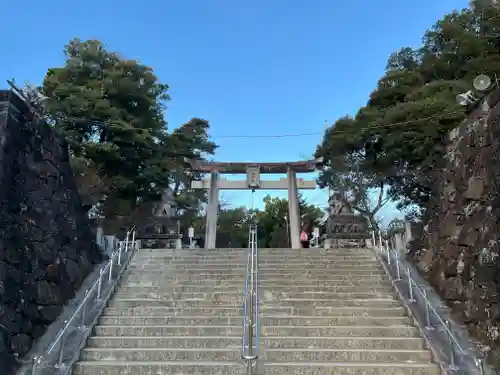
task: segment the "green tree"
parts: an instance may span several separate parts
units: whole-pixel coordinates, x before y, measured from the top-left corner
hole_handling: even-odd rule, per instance
[[[259,247],[290,247],[289,234],[288,201],[277,197],[273,198],[269,195],[263,198],[264,204],[264,210],[256,212],[256,217],[258,222],[259,234]],[[318,207],[309,204],[301,197],[299,197],[299,207],[301,218],[301,224],[307,226],[312,229],[323,216],[323,211]]]
[[[320,183],[326,186],[348,190],[361,203],[365,197],[353,181],[363,182],[364,190],[378,186],[380,191],[386,189],[387,197],[399,201],[402,206],[416,205],[423,208],[430,198],[432,182],[432,172],[445,153],[444,137],[465,118],[465,108],[456,104],[456,94],[472,89],[472,79],[479,74],[500,75],[500,11],[500,7],[476,1],[473,7],[448,14],[425,33],[422,47],[418,49],[405,47],[390,56],[385,73],[368,99],[366,106],[360,108],[354,117],[340,119],[326,132],[316,154],[325,156],[325,167],[320,176]],[[362,179],[354,178],[359,168]],[[375,208],[379,205],[372,203]]]
[[[183,226],[187,226],[192,225],[201,211],[202,205],[206,200],[206,192],[203,190],[196,190],[191,188],[192,181],[198,181],[203,179],[204,175],[189,168],[185,162],[185,158],[198,160],[206,158],[213,155],[218,146],[210,140],[208,133],[210,126],[208,121],[198,118],[194,118],[173,131],[170,135],[169,140],[169,144],[177,156],[171,161],[173,163],[170,176],[170,186],[172,190],[176,207],[176,214],[180,217]]]
[[[217,247],[247,248],[248,244],[248,211],[243,207],[237,207],[235,208],[224,208],[220,210],[217,225]]]
[[[328,129],[321,145],[317,147],[316,157],[324,157],[324,163],[318,181],[320,187],[328,187],[333,190],[338,191],[345,204],[369,219],[372,229],[378,230],[378,223],[375,216],[382,207],[390,200],[386,193],[385,175],[368,163],[370,155],[369,145],[363,137],[363,130],[358,128],[361,124],[351,117],[345,117],[338,120],[332,127]],[[376,196],[375,201],[371,196]]]
[[[95,172],[102,186],[100,199],[105,217],[128,215],[140,204],[159,198],[164,187],[168,185],[169,155],[167,127],[164,118],[164,103],[169,99],[167,85],[159,82],[152,69],[134,60],[124,59],[117,54],[106,50],[103,44],[95,40],[82,41],[74,38],[65,48],[66,61],[62,67],[49,69],[43,83],[43,94],[50,99],[46,102],[48,117],[58,131],[60,131],[69,143],[74,164],[80,166],[81,171]]]

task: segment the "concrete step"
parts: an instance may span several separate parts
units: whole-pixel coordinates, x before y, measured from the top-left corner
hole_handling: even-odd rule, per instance
[[[218,292],[196,293],[187,292],[171,293],[118,293],[114,296],[115,300],[140,299],[158,301],[180,301],[193,300],[216,301],[232,301],[236,299],[241,302],[245,291],[231,292],[224,293]],[[366,293],[353,293],[349,292],[327,293],[315,292],[299,293],[277,292],[270,289],[266,289],[260,293],[262,301],[278,301],[296,299],[316,300],[369,299],[390,299],[394,297],[393,293],[378,293],[374,292]]]
[[[311,279],[297,280],[292,284],[280,279],[275,280],[259,278],[259,283],[261,287],[265,287],[280,288],[287,287],[291,289],[297,287],[317,288],[328,287],[334,288],[357,287],[365,288],[371,286],[385,286],[392,287],[392,284],[387,277],[381,277],[373,278],[364,278],[360,279],[352,278],[344,278],[329,280],[317,280]]]
[[[370,317],[397,316],[405,316],[406,312],[401,305],[393,307],[385,307],[361,306],[355,307],[323,306],[307,307],[279,306],[280,307],[261,305],[259,307],[262,316],[276,315],[297,316],[311,315],[312,311],[314,316],[322,317],[335,316],[366,316]],[[147,306],[140,305],[136,307],[122,308],[115,308],[109,307],[104,309],[103,316],[138,316],[151,315],[182,316],[183,314],[190,315],[225,316],[242,316],[243,312],[242,304],[238,305],[230,306],[192,307],[183,310],[175,307]]]
[[[189,348],[167,347],[161,347],[157,348],[112,348],[108,349],[100,348],[83,349],[80,360],[84,361],[176,361],[237,361],[241,360],[241,348],[237,347],[231,348]]]
[[[94,328],[95,335],[98,336],[233,336],[241,338],[243,330],[242,325],[229,326],[225,325],[218,326],[212,325],[203,326],[199,325],[195,326],[173,325],[154,326],[150,325],[144,326],[101,326],[99,325]]]
[[[261,337],[261,343],[265,350],[274,349],[317,349],[343,350],[348,349],[358,350],[362,349],[373,350],[392,350],[396,349],[418,350],[422,350],[426,349],[425,340],[420,337],[368,337],[346,336],[324,337],[305,336],[301,337],[297,336],[292,337],[272,336]]]
[[[357,362],[264,362],[264,374],[267,375],[441,375],[441,370],[437,365],[424,363],[420,364],[409,364],[366,362],[367,363]]]
[[[169,264],[156,264],[152,265],[129,265],[128,268],[129,272],[142,271],[154,273],[157,272],[163,272],[167,271],[172,272],[186,273],[199,272],[222,272],[238,273],[245,272],[247,268],[244,265],[236,266],[227,265],[223,266],[214,266],[210,264],[204,265],[200,264],[198,265],[192,265],[189,267],[181,267],[173,266]]]
[[[140,298],[124,298],[119,300],[113,300],[109,305],[109,307],[124,308],[138,307],[142,306],[153,307],[168,307],[182,309],[201,307],[223,307],[221,306],[231,307],[235,306],[238,307],[243,305],[243,298],[225,301],[211,300],[184,300],[180,301],[174,300],[165,300],[165,301]]]
[[[119,294],[135,293],[144,293],[167,294],[184,292],[187,293],[212,293],[210,292],[220,293],[224,292],[231,293],[239,293],[243,291],[243,284],[238,286],[229,284],[222,286],[215,286],[199,284],[193,285],[188,285],[178,284],[174,286],[168,285],[147,286],[131,285],[125,285],[117,290]],[[392,293],[393,290],[392,285],[388,284],[378,284],[372,285],[368,284],[364,286],[340,286],[334,285],[317,287],[308,285],[273,285],[272,288],[266,288],[262,286],[258,289],[262,291],[268,289],[275,293],[342,293],[351,292],[355,293],[366,292],[370,292],[379,293],[383,292]]]
[[[368,326],[374,326],[413,325],[413,322],[411,318],[404,316],[388,316],[380,317],[358,316],[277,316],[263,315],[261,318],[261,325],[264,326],[326,326],[349,326],[353,325]]]
[[[290,299],[284,300],[260,300],[261,306],[286,307],[306,307],[310,308],[325,307],[398,307],[402,305],[399,301],[392,299],[371,299],[367,298],[361,299],[331,299],[327,300],[313,299]],[[214,299],[202,300],[197,299],[169,300],[164,300],[140,298],[123,298],[118,300],[114,300],[110,302],[109,307],[124,308],[138,307],[142,306],[153,307],[174,307],[183,309],[196,307],[241,306],[244,298],[227,300],[218,300]]]
[[[173,282],[182,282],[207,280],[207,282],[224,281],[231,280],[229,281],[245,280],[245,273],[228,273],[220,271],[214,272],[195,272],[191,273],[177,272],[157,272],[151,273],[143,271],[129,272],[124,280],[134,282],[143,281],[154,282],[163,281],[163,286]]]
[[[302,262],[308,264],[317,264],[322,261],[328,264],[333,264],[346,262],[365,263],[379,263],[379,257],[374,254],[369,254],[360,256],[344,255],[308,256],[263,256],[259,253],[258,257],[260,266],[268,264],[274,265],[295,264]],[[229,256],[221,254],[217,256],[184,256],[180,257],[172,256],[134,256],[132,262],[146,263],[167,264],[174,262],[180,264],[213,263],[226,264],[230,263],[235,264],[246,265],[248,261],[247,253],[243,256]]]
[[[237,349],[241,350],[242,342],[242,336],[236,336],[232,337],[224,336],[194,336],[190,337],[186,336],[147,336],[143,337],[137,336],[90,336],[87,342],[87,348],[103,348],[114,349],[118,348],[125,349],[144,349],[167,348],[199,349],[212,348],[224,348],[232,350]]]
[[[313,309],[320,307],[361,307],[370,308],[375,307],[379,308],[396,307],[402,306],[400,302],[395,300],[358,299],[352,300],[326,300],[296,299],[287,299],[289,300],[276,301],[272,301],[261,300],[261,306],[272,306],[293,307],[297,307]]]
[[[384,287],[393,290],[392,285],[388,280],[373,280],[369,279],[351,280],[346,279],[342,280],[295,280],[293,284],[289,283],[286,279],[272,280],[263,280],[259,279],[259,284],[260,290],[268,289],[277,290],[287,290],[292,291],[297,290],[315,290],[319,291],[326,290],[340,290],[344,288],[358,288],[366,291],[371,287],[382,288]],[[210,289],[210,290],[218,288],[226,290],[237,289],[241,290],[244,286],[244,278],[239,285],[235,280],[206,280],[202,279],[196,280],[172,280],[156,279],[158,280],[127,281],[123,281],[120,290],[128,289],[133,290],[138,290],[144,288],[144,290],[162,290],[166,291],[181,288],[197,290]]]
[[[227,261],[232,262],[243,262],[246,264],[248,258],[247,254],[230,255],[188,255],[168,254],[163,255],[161,254],[138,254],[134,256],[134,260],[141,261],[153,261],[160,262],[164,261],[189,262],[203,261],[210,262],[223,262]]]
[[[145,267],[128,269],[128,275],[146,274],[167,277],[187,277],[200,274],[207,276],[215,274],[222,274],[236,276],[244,276],[246,273],[246,269],[241,268],[229,267],[216,269],[208,267],[202,268],[179,268],[175,269],[167,266],[161,267],[155,266],[154,269]],[[323,277],[329,275],[367,275],[386,275],[385,271],[381,268],[375,267],[360,267],[341,268],[307,269],[303,268],[299,269],[275,269],[259,269],[258,274],[262,276],[277,275],[283,276],[317,275]]]
[[[224,325],[239,325],[243,323],[243,316],[189,316],[185,315],[177,316],[153,316],[135,316],[133,317],[117,316],[112,317],[108,316],[103,316],[99,321],[99,326],[112,325],[125,325],[129,326],[138,325],[165,325],[169,324],[176,325],[213,325],[217,326]]]
[[[167,362],[139,361],[132,361],[128,362],[122,361],[82,361],[75,364],[73,371],[73,375],[156,375],[163,374],[168,375],[172,374],[193,375],[246,375],[246,368],[241,361],[175,361]]]
[[[298,270],[302,269],[311,270],[321,270],[338,269],[340,270],[345,269],[362,268],[360,269],[369,268],[375,268],[380,269],[379,263],[375,261],[349,262],[334,262],[326,261],[328,262],[323,262],[319,261],[305,262],[286,263],[278,264],[280,263],[273,264],[259,263],[259,270]]]
[[[129,298],[137,299],[158,300],[162,301],[177,300],[206,300],[229,301],[233,301],[235,298],[241,301],[244,294],[244,290],[240,290],[242,291],[230,293],[232,292],[222,293],[218,292],[196,293],[189,292],[169,293],[130,293],[118,293],[114,296],[116,300],[131,299]]]
[[[262,286],[282,286],[288,283],[289,286],[334,286],[355,285],[364,286],[383,283],[390,284],[388,277],[384,275],[356,277],[350,276],[341,276],[335,275],[323,278],[307,277],[280,277],[275,275],[273,276],[259,277],[259,284]],[[193,275],[190,277],[173,277],[157,275],[151,276],[145,276],[139,277],[125,277],[122,282],[122,286],[169,286],[180,285],[187,286],[192,285],[219,286],[233,285],[231,286],[243,285],[245,279],[243,276],[237,277],[222,275],[210,278]]]
[[[367,257],[336,257],[296,258],[262,259],[259,258],[259,267],[290,267],[299,266],[303,264],[314,266],[321,268],[328,267],[334,265],[346,265],[369,264],[379,264],[379,259],[375,256]],[[193,257],[189,258],[157,257],[134,257],[130,264],[141,265],[150,265],[163,264],[181,266],[179,267],[194,265],[206,265],[206,264],[218,266],[230,265],[243,266],[247,265],[247,258],[227,258],[223,257],[209,258]]]
[[[185,314],[190,315],[224,316],[242,316],[243,310],[242,304],[238,305],[228,306],[191,307],[187,309],[182,309],[175,307],[146,306],[138,305],[137,307],[119,308],[107,307],[109,308],[104,309],[103,316],[132,316],[155,315],[172,315],[181,316]],[[260,310],[273,313],[284,314],[291,312],[291,309],[281,308],[264,308]]]
[[[278,292],[271,288],[266,288],[261,291],[260,296],[261,300],[279,300],[277,301],[295,299],[318,300],[338,300],[369,299],[392,299],[395,295],[391,292],[384,292],[380,293],[372,292],[359,293],[351,292],[306,292],[302,293]]]
[[[419,350],[397,349],[384,350],[378,349],[339,349],[335,350],[320,348],[303,348],[299,349],[293,348],[271,349],[267,348],[263,354],[264,361],[314,361],[337,362],[373,362],[396,363],[428,363],[433,359],[430,351],[421,349]]]
[[[198,268],[178,269],[174,269],[166,267],[161,268],[156,265],[154,269],[150,268],[132,268],[128,270],[129,275],[142,275],[149,274],[152,276],[169,276],[174,275],[178,277],[186,277],[194,275],[199,275],[208,276],[216,274],[217,275],[223,273],[226,275],[231,275],[238,276],[245,275],[245,269],[234,269],[218,270],[206,268]]]
[[[171,280],[167,281],[159,279],[158,280],[124,281],[123,280],[121,288],[141,288],[145,287],[164,288],[170,288],[189,287],[198,288],[202,287],[209,288],[213,288],[217,287],[222,288],[230,287],[235,288],[242,288],[244,285],[244,280],[241,281],[241,284],[237,284],[234,280],[205,280],[201,279],[197,280]]]
[[[431,353],[427,350],[395,350],[347,349],[341,350],[319,349],[269,349],[265,350],[262,357],[266,361],[307,361],[360,362],[427,363],[431,361]],[[94,348],[86,349],[82,352],[80,360],[85,361],[223,361],[228,360],[235,361],[241,358],[241,348],[189,348],[163,348],[134,349],[126,348]]]
[[[195,262],[220,262],[218,263],[228,262],[247,263],[248,258],[247,254],[231,255],[218,255],[214,256],[192,255],[188,255],[180,256],[175,254],[165,255],[148,255],[136,255],[133,260],[141,262],[144,261],[169,262],[174,261],[179,263],[184,262],[184,263]]]
[[[323,317],[311,316],[261,316],[261,325],[266,326],[278,325],[279,326],[290,325],[295,326],[327,326],[340,325],[344,326],[355,325],[384,326],[393,325],[413,325],[412,318],[402,316],[366,317],[334,316]],[[198,316],[194,315],[190,316],[186,315],[176,316],[154,315],[144,316],[103,316],[99,321],[99,325],[125,325],[129,326],[134,325],[165,325],[169,324],[178,325],[238,325],[243,323],[242,316]]]
[[[345,268],[353,268],[357,267],[366,268],[381,267],[378,261],[374,260],[359,262],[345,261],[341,262],[337,261],[304,261],[300,260],[295,262],[269,263],[263,263],[259,261],[258,265],[260,270],[270,269],[274,270],[278,269],[282,270],[291,269],[320,269]],[[150,268],[152,269],[165,267],[177,269],[204,268],[208,268],[219,269],[217,268],[227,269],[233,267],[241,269],[247,269],[247,262],[221,262],[182,262],[174,263],[170,262],[146,261],[148,262],[133,260],[127,267],[131,269],[136,268]]]
[[[380,326],[287,326],[262,326],[261,333],[263,337],[270,336],[286,336],[290,337],[297,336],[346,336],[369,337],[419,337],[419,332],[416,327],[404,325]],[[125,326],[97,325],[94,330],[96,336],[234,336],[241,337],[242,331],[242,325],[229,326],[225,325],[217,326],[213,325],[201,326],[165,325]]]
[[[199,284],[193,285],[189,285],[178,284],[174,285],[161,285],[153,286],[141,285],[124,285],[118,289],[118,293],[155,293],[159,294],[166,293],[166,294],[180,292],[202,293],[213,292],[222,292],[235,293],[239,292],[243,290],[243,285],[234,285],[228,284],[224,286],[215,286]]]
[[[262,337],[271,336],[286,336],[291,337],[298,336],[313,337],[311,336],[335,337],[339,336],[374,337],[419,337],[420,333],[416,327],[405,325],[377,326],[363,326],[359,325],[353,326],[290,326],[262,326],[261,331]]]
[[[214,271],[225,272],[245,272],[247,268],[246,265],[239,264],[237,265],[231,265],[233,264],[225,265],[201,264],[184,264],[184,266],[180,265],[164,264],[159,264],[144,264],[130,265],[128,266],[129,272],[136,272],[137,270],[141,270],[152,273],[159,272],[171,272],[188,273],[192,270]]]
[[[285,258],[296,259],[302,258],[306,259],[311,258],[325,258],[323,259],[342,257],[348,257],[352,258],[361,257],[372,257],[376,256],[376,253],[372,251],[358,252],[356,253],[347,251],[337,252],[326,252],[314,251],[310,252],[298,251],[266,252],[261,249],[258,254],[259,258],[263,260],[276,259],[281,259]]]
[[[290,281],[293,281],[293,285],[297,283],[302,284],[316,285],[321,282],[330,285],[344,282],[351,283],[356,282],[365,284],[369,284],[373,282],[386,281],[390,281],[389,277],[385,274],[357,275],[342,275],[338,274],[326,275],[318,277],[313,274],[311,275],[283,275],[276,273],[273,275],[263,275],[259,274],[259,281],[261,285],[266,284],[279,284],[281,285]]]
[[[246,255],[248,252],[248,248],[230,249],[172,249],[148,249],[144,248],[139,250],[137,254],[144,255],[163,255],[170,254],[178,256],[195,256],[232,255],[232,256],[239,255]]]
[[[381,268],[376,267],[368,268],[362,268],[352,267],[354,268],[346,269],[348,268],[342,269],[334,268],[322,270],[288,270],[284,269],[259,271],[259,276],[264,277],[270,275],[276,275],[285,277],[292,276],[301,276],[306,277],[313,276],[318,278],[323,277],[332,277],[332,275],[339,276],[356,276],[354,277],[363,276],[372,276],[386,275],[385,271]]]

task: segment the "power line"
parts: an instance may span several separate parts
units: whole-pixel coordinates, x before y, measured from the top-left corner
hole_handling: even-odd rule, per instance
[[[372,129],[378,129],[394,127],[407,124],[430,120],[442,117],[442,116],[453,115],[462,113],[462,111],[454,111],[452,112],[448,112],[422,118],[404,121],[386,124],[376,125],[357,128],[341,130],[336,131],[337,134],[342,133],[353,133],[365,130]],[[265,139],[286,138],[295,137],[310,136],[314,135],[315,136],[322,135],[325,133],[319,132],[315,132],[313,133],[298,133],[292,134],[270,135],[238,135],[218,136],[214,136],[214,138],[220,138],[224,139],[233,138],[254,138]]]
[[[335,134],[355,133],[360,131],[382,129],[426,121],[447,116],[463,113],[462,111],[451,111],[421,118],[385,124],[381,124],[356,128],[352,128],[343,130],[337,130]],[[310,132],[306,133],[296,133],[267,135],[254,135],[250,134],[244,135],[217,135],[211,136],[211,138],[218,139],[270,139],[289,138],[311,136],[320,136],[325,134],[322,132]],[[74,121],[79,121],[85,123],[96,125],[113,126],[119,126],[124,124],[114,121],[104,121],[88,119],[81,117],[63,115],[60,119]],[[130,130],[141,130],[141,129],[131,127]]]

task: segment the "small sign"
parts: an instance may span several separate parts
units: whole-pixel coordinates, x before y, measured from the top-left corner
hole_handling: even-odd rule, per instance
[[[249,188],[259,188],[260,186],[260,167],[258,166],[250,166],[252,167],[247,167],[247,183]]]

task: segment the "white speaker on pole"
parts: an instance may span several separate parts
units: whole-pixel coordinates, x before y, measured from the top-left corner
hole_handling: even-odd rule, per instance
[[[492,81],[491,81],[490,77],[484,74],[482,74],[478,76],[473,80],[473,85],[476,90],[480,91],[484,91],[488,89],[491,85]]]

